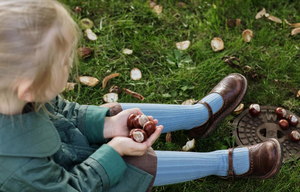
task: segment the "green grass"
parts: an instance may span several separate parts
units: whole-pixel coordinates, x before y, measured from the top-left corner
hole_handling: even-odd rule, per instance
[[[110,80],[106,88],[102,90],[101,83],[94,87],[82,86],[72,91],[62,93],[66,98],[84,104],[90,104],[99,105],[103,103],[102,98],[112,85],[130,89],[141,94],[145,97],[144,103],[180,104],[190,98],[199,99],[205,96],[222,78],[231,73],[242,73],[242,71],[233,68],[223,62],[222,57],[227,56],[235,56],[240,60],[242,68],[247,65],[265,77],[258,79],[248,78],[249,88],[243,102],[247,108],[252,103],[258,103],[262,105],[282,106],[299,115],[300,111],[300,99],[296,97],[296,93],[300,87],[300,69],[299,65],[300,53],[300,35],[291,36],[290,32],[292,28],[285,24],[274,23],[266,18],[255,19],[256,13],[265,7],[267,12],[282,19],[287,19],[290,23],[300,22],[300,2],[277,0],[270,1],[246,0],[200,1],[192,0],[183,2],[187,5],[183,8],[178,6],[176,0],[156,1],[163,6],[163,13],[159,16],[151,11],[146,0],[123,1],[119,0],[104,1],[98,0],[60,0],[72,10],[77,6],[83,7],[82,14],[74,14],[74,18],[77,22],[82,18],[90,18],[96,24],[92,30],[97,33],[99,39],[95,42],[90,42],[85,38],[80,45],[94,48],[94,55],[81,61],[78,67],[79,75],[86,75],[96,77],[101,81],[107,74],[108,69],[112,73],[122,73],[119,77]],[[274,178],[263,181],[257,180],[241,180],[232,182],[212,176],[181,184],[177,184],[154,188],[155,192],[169,191],[300,191],[300,161],[284,164],[281,170]],[[219,126],[209,138],[197,141],[196,148],[192,150],[200,152],[222,149],[235,146],[231,132],[232,130],[231,124],[236,116],[230,114]],[[153,147],[162,150],[180,150],[187,140],[186,134],[182,130],[172,133],[173,143],[165,143],[165,136],[163,133]],[[225,49],[220,52],[214,52],[209,43],[213,37],[221,37],[225,44]],[[138,81],[130,80],[130,70],[134,67],[140,68],[144,77]],[[175,42],[190,40],[191,44],[190,48],[180,53],[176,50]],[[254,37],[250,43],[244,42],[241,35],[244,29],[251,29],[254,33]],[[228,28],[225,24],[228,18],[234,19],[238,18],[242,20],[241,27]],[[131,102],[139,103],[142,101],[121,93],[118,98],[120,103]],[[125,55],[121,52],[125,47],[133,50],[133,55]],[[70,81],[76,80],[76,72],[70,76]],[[182,60],[189,56],[192,61],[187,63]],[[275,78],[281,83],[275,83]],[[168,59],[174,62],[172,65]],[[212,5],[216,5],[216,10]]]

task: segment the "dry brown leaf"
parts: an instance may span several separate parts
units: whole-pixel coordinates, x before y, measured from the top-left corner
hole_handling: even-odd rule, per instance
[[[172,136],[171,132],[167,132],[166,137],[166,142],[172,142]]]
[[[243,31],[242,36],[245,42],[250,42],[253,37],[253,31],[249,30],[251,29],[247,29]]]
[[[153,9],[156,4],[155,2],[150,0],[148,3],[150,9],[151,7]]]
[[[186,145],[182,147],[183,152],[184,151],[188,151],[194,148],[195,146],[195,139],[191,139],[193,140],[187,141]]]
[[[185,50],[188,49],[191,43],[188,39],[187,41],[184,41],[176,43],[176,45],[177,49],[181,50]]]
[[[236,27],[240,27],[241,25],[241,19],[236,19]]]
[[[82,48],[78,48],[78,53],[81,58],[85,58],[91,56],[92,52],[92,50],[90,48],[86,47],[80,47]]]
[[[300,90],[298,90],[296,97],[300,97]]]
[[[195,99],[189,99],[185,101],[180,105],[194,105],[196,101]]]
[[[243,113],[244,105],[242,102],[241,104],[239,104],[236,108],[233,113],[236,114],[240,114],[242,111]]]
[[[176,4],[180,7],[183,8],[187,7],[186,6],[186,4],[180,1]]]
[[[100,81],[96,78],[88,76],[80,76],[79,78],[78,76],[79,81],[83,84],[93,87],[99,83]]]
[[[224,49],[224,43],[222,39],[218,37],[214,37],[211,42],[211,46],[212,48],[215,52],[220,51]]]
[[[267,17],[268,19],[275,22],[278,23],[282,24],[282,20],[277,17],[270,15]],[[265,15],[266,15],[266,14],[265,13]]]
[[[120,73],[114,73],[112,74],[111,74],[105,77],[102,82],[102,88],[104,89],[106,86],[108,81],[111,79],[120,75]]]
[[[160,15],[162,13],[163,7],[160,5],[155,5],[152,9],[156,14]]]
[[[292,30],[291,33],[292,36],[300,33],[300,28],[296,28]]]
[[[266,9],[264,8],[256,14],[255,18],[258,19],[262,18],[266,13]]]
[[[104,102],[108,103],[117,102],[118,100],[118,94],[116,93],[108,93],[104,95],[102,99],[103,99]]]
[[[139,99],[142,101],[144,100],[144,97],[140,94],[125,88],[122,89],[126,92],[124,93],[127,94]]]
[[[65,86],[64,90],[70,90],[68,91],[74,90],[76,84],[77,86],[77,83],[75,83],[67,82]]]
[[[284,20],[289,26],[294,27],[300,27],[300,23],[293,23],[293,24],[288,22],[285,18]]]

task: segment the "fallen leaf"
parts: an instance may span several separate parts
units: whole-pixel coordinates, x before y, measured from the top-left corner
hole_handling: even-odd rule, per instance
[[[253,31],[249,30],[251,29],[247,29],[243,31],[242,36],[245,42],[250,42],[253,37]]]
[[[105,77],[102,82],[102,88],[104,89],[106,86],[108,81],[111,79],[120,75],[120,73],[114,73],[112,74],[111,74]]]
[[[96,78],[88,76],[81,76],[79,77],[78,77],[80,82],[83,84],[93,87],[99,83],[100,81]]]
[[[125,88],[122,89],[126,92],[124,93],[127,94],[139,99],[142,101],[144,100],[144,97],[140,94]]]
[[[86,47],[80,47],[82,48],[78,48],[78,53],[81,58],[85,58],[91,56],[92,52],[92,50],[90,48]]]
[[[75,86],[77,83],[73,83],[67,82],[65,86],[64,90],[70,90],[68,91],[74,90]]]
[[[300,97],[300,90],[298,90],[296,97]]]
[[[130,73],[130,75],[131,79],[136,80],[140,80],[142,78],[142,74],[140,70],[137,68],[133,68]]]
[[[187,141],[186,145],[182,147],[183,152],[184,151],[188,151],[194,148],[195,146],[195,139],[191,139],[193,140]]]
[[[214,9],[217,9],[217,6],[213,3],[212,5]]]
[[[282,20],[274,16],[270,15],[267,16],[268,19],[277,23],[278,23],[282,24]],[[265,15],[266,17],[266,14]]]
[[[289,26],[294,27],[300,27],[300,23],[293,23],[293,24],[288,22],[285,18],[284,20]]]
[[[181,50],[185,50],[188,49],[191,43],[188,39],[187,41],[184,41],[176,43],[176,45],[177,49]]]
[[[123,53],[129,55],[133,53],[133,51],[129,49],[125,48],[123,51]]]
[[[160,5],[155,5],[152,9],[156,14],[160,15],[162,13],[163,7]]]
[[[222,39],[218,37],[214,37],[211,42],[211,46],[212,48],[215,52],[220,51],[224,49],[224,43]]]
[[[296,28],[291,31],[291,35],[293,36],[300,33],[300,28]]]
[[[97,35],[90,29],[86,29],[85,32],[85,36],[91,41],[96,41],[97,39]]]
[[[180,1],[176,4],[180,7],[183,8],[187,7],[186,6],[186,4]]]
[[[194,105],[196,101],[195,99],[189,99],[185,101],[180,105]]]
[[[255,18],[258,19],[262,18],[266,13],[266,9],[264,8],[256,14]]]
[[[172,142],[172,136],[171,132],[167,132],[166,137],[166,142]]]
[[[148,2],[149,8],[153,9],[156,4],[155,2],[150,0],[150,1]]]
[[[239,104],[233,112],[235,114],[239,114],[243,111],[244,107],[244,104],[242,103],[240,104]]]
[[[104,102],[108,103],[117,102],[118,100],[118,94],[116,93],[108,93],[104,95],[102,99],[103,99]]]

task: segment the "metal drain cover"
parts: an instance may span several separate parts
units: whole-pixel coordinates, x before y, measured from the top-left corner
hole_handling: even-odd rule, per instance
[[[233,133],[236,139],[236,143],[239,145],[251,145],[259,143],[269,138],[276,138],[282,144],[284,152],[283,162],[287,162],[295,160],[300,157],[300,142],[294,142],[290,140],[290,132],[294,130],[300,131],[300,123],[295,128],[291,126],[286,130],[281,129],[281,128],[277,122],[281,119],[277,119],[277,116],[275,112],[277,107],[271,106],[261,106],[261,112],[259,116],[253,117],[249,114],[248,109],[243,111],[234,121],[232,125],[233,127]],[[287,117],[293,113],[287,110]],[[300,122],[300,118],[294,114],[297,118],[299,122]]]

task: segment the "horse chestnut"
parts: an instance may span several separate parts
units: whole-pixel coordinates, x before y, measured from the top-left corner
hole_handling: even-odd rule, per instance
[[[149,118],[145,115],[139,115],[133,120],[133,124],[134,128],[142,128],[144,124],[148,121],[149,121]]]
[[[127,120],[127,126],[129,129],[133,129],[134,128],[133,124],[133,120],[138,116],[134,114],[132,114],[130,115],[129,116]]]
[[[146,133],[149,138],[155,131],[156,126],[155,125],[154,121],[149,121],[145,123],[143,127],[143,129]]]
[[[251,104],[249,107],[249,111],[250,115],[254,116],[258,116],[259,115],[261,111],[260,106],[259,104]]]
[[[286,114],[287,114],[285,109],[281,108],[283,107],[278,107],[276,110],[276,114],[278,119],[280,119],[285,118]]]
[[[281,119],[279,122],[279,126],[283,129],[285,129],[285,130],[289,128],[289,122],[285,119]]]
[[[299,141],[300,139],[300,133],[297,131],[295,130],[290,133],[290,137],[292,141]]]
[[[141,143],[147,140],[148,137],[146,133],[141,129],[133,129],[130,131],[130,135],[129,136],[135,141],[139,143]]]
[[[291,126],[292,126],[296,127],[298,123],[298,120],[296,116],[294,115],[289,115],[288,119]]]

